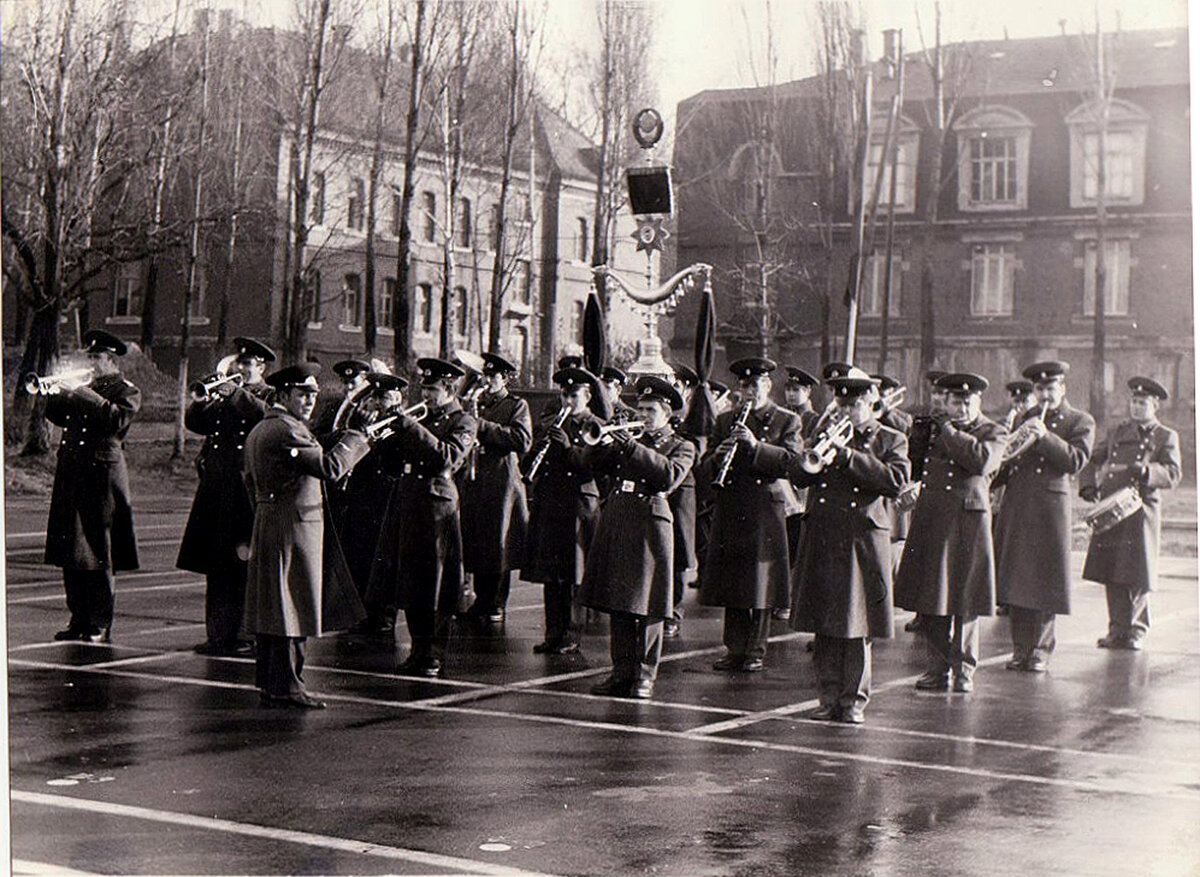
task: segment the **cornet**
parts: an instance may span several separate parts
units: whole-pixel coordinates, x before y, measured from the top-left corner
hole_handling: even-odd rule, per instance
[[[1002,462],[1006,463],[1011,461],[1029,449],[1037,440],[1038,436],[1034,433],[1032,424],[1035,420],[1043,422],[1050,403],[1044,401],[1037,416],[1024,421],[1009,435],[1003,451]]]
[[[900,406],[905,401],[907,390],[907,386],[897,386],[883,391],[880,396],[875,402],[874,407],[877,414],[881,414],[888,411],[893,410]]]
[[[428,415],[428,405],[422,401],[389,416],[381,419],[364,427],[363,431],[369,440],[377,440],[388,437],[392,432],[389,426],[402,417],[407,416],[419,421]]]
[[[810,474],[815,474],[820,472],[832,463],[838,450],[847,445],[853,436],[854,428],[848,417],[842,416],[835,419],[818,435],[811,446],[804,451],[801,460],[801,469]]]
[[[87,384],[93,379],[93,370],[89,368],[80,368],[61,372],[57,374],[46,376],[39,376],[32,372],[26,375],[23,382],[24,388],[29,395],[49,395],[56,394],[65,390],[71,390]]]
[[[644,421],[628,421],[619,423],[602,426],[598,423],[592,422],[585,426],[581,435],[585,444],[593,446],[611,441],[610,436],[616,432],[629,431],[634,439],[639,438],[647,426]]]
[[[203,401],[209,398],[216,389],[224,384],[231,383],[236,387],[241,386],[243,382],[243,377],[241,373],[227,374],[217,372],[189,384],[189,391],[195,401]]]

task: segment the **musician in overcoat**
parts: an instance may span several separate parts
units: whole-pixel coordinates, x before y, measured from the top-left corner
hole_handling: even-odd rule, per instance
[[[650,699],[661,655],[664,621],[672,617],[675,547],[669,494],[678,488],[694,463],[695,446],[675,433],[669,423],[671,411],[682,407],[682,397],[667,381],[649,375],[637,381],[637,417],[646,425],[636,440],[629,429],[614,431],[586,451],[594,471],[611,474],[613,489],[605,501],[595,537],[589,551],[580,594],[581,604],[610,614],[610,642],[613,667],[609,677],[592,687],[592,693]]]
[[[1081,498],[1089,502],[1106,499],[1129,485],[1140,499],[1140,507],[1107,529],[1091,535],[1082,578],[1105,585],[1108,610],[1108,632],[1096,642],[1100,648],[1140,649],[1150,624],[1149,593],[1155,589],[1161,530],[1161,490],[1177,487],[1183,473],[1177,432],[1157,421],[1158,406],[1169,397],[1165,387],[1148,377],[1133,377],[1128,381],[1130,418],[1114,427],[1105,441],[1099,443],[1079,478]]]
[[[350,590],[353,612],[347,617],[332,618],[344,595],[335,579],[326,581],[325,516],[322,483],[342,479],[368,452],[368,440],[360,431],[346,430],[325,450],[306,425],[316,403],[318,364],[304,363],[277,370],[265,380],[276,391],[274,402],[246,439],[244,475],[249,497],[255,508],[246,588],[245,627],[256,636],[256,682],[264,705],[292,705],[304,708],[323,708],[325,703],[309,696],[302,679],[305,640],[361,619],[361,607]]]
[[[395,422],[393,434],[379,441],[384,468],[397,479],[379,540],[372,576],[372,599],[378,588],[392,592],[395,607],[404,611],[411,639],[411,654],[397,667],[397,673],[433,678],[442,676],[454,615],[470,610],[473,599],[464,576],[459,495],[455,475],[466,461],[476,438],[476,420],[463,409],[455,394],[455,382],[466,373],[456,364],[432,357],[417,360],[422,397],[428,408],[421,420],[402,414]]]
[[[981,395],[988,385],[987,379],[972,373],[950,373],[939,380],[939,386],[946,391],[946,415],[929,445],[922,481],[895,581],[895,605],[918,613],[923,617],[922,632],[927,648],[926,672],[915,682],[918,689],[940,691],[953,687],[957,693],[971,692],[978,659],[978,617],[993,614],[995,603],[995,567],[991,523],[989,483],[1001,464],[1007,432],[1002,427],[981,414]]]
[[[498,355],[484,352],[482,372],[485,388],[478,400],[477,441],[474,462],[460,470],[462,501],[461,517],[465,568],[473,577],[477,601],[470,613],[480,621],[496,624],[503,622],[513,573],[521,564],[529,515],[526,491],[519,468],[520,459],[530,448],[532,441],[532,421],[528,403],[510,392],[507,386],[517,373],[517,366]]]
[[[1053,361],[1032,364],[1022,372],[1034,385],[1041,407],[1026,413],[1016,430],[1027,429],[1034,443],[1022,453],[1004,462],[996,477],[1006,491],[995,529],[997,560],[997,599],[1010,607],[1013,655],[1005,668],[1030,672],[1044,672],[1055,645],[1055,615],[1070,613],[1070,581],[1071,513],[1070,478],[1081,471],[1091,454],[1095,436],[1095,422],[1089,413],[1072,408],[1065,398],[1068,363]]]
[[[768,472],[788,475],[795,484],[809,488],[809,504],[797,562],[793,569],[794,591],[790,623],[794,630],[814,633],[814,658],[818,675],[820,704],[812,718],[862,724],[871,684],[871,640],[892,636],[892,571],[890,557],[890,518],[884,498],[894,498],[909,476],[906,437],[878,423],[874,403],[875,380],[858,368],[850,368],[844,376],[827,380],[836,401],[836,413],[822,430],[832,429],[837,418],[847,418],[852,428],[847,442],[817,466],[800,455],[760,445],[755,457]]]
[[[777,365],[767,358],[744,358],[729,365],[741,388],[742,408],[718,415],[707,451],[698,466],[698,477],[715,481],[731,456],[723,487],[714,490],[712,524],[700,577],[699,603],[724,607],[723,641],[727,653],[714,664],[714,670],[756,672],[764,668],[771,609],[786,607],[789,597],[789,569],[786,524],[786,501],[791,492],[780,473],[764,470],[754,453],[755,447],[766,443],[798,454],[802,447],[801,418],[770,400],[771,376]]]
[[[544,585],[545,639],[533,647],[538,654],[577,654],[584,615],[576,598],[586,559],[599,518],[599,492],[582,437],[584,430],[602,424],[588,407],[594,392],[598,392],[595,377],[583,368],[573,366],[557,370],[552,379],[560,387],[561,409],[540,424],[533,443],[521,466],[529,486],[530,518],[521,570],[522,579]]]
[[[360,390],[368,386],[368,376],[372,369],[371,363],[356,359],[350,359],[336,362],[331,369],[341,382],[341,387],[336,390],[323,391],[319,394],[316,407],[310,421],[312,433],[321,441],[325,441],[332,436],[335,419],[344,402]]]
[[[121,376],[117,359],[128,351],[123,341],[99,329],[85,333],[83,351],[94,376],[84,387],[55,386],[47,396],[45,414],[50,422],[62,428],[47,525],[45,563],[61,567],[70,619],[66,628],[53,636],[57,640],[106,641],[110,640],[114,606],[113,573],[138,569],[138,552],[134,528],[128,472],[123,451],[124,438],[142,403],[139,389]]]
[[[251,429],[266,416],[271,390],[263,380],[266,363],[276,361],[272,349],[252,338],[234,338],[235,352],[227,378],[191,402],[183,416],[186,429],[205,437],[196,462],[199,481],[176,561],[176,567],[206,575],[205,609],[206,641],[195,647],[196,653],[219,656],[250,654],[250,642],[241,638],[247,569],[254,514],[243,476],[246,440]]]

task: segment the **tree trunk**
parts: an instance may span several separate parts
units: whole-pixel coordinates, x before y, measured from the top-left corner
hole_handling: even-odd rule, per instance
[[[58,332],[58,311],[56,307],[47,307],[33,312],[19,373],[21,377],[30,372],[43,376],[50,373],[58,354],[59,337]],[[44,400],[41,396],[31,397],[24,391],[23,382],[19,380],[14,399],[14,418],[20,422],[22,415],[27,415],[25,439],[21,452],[21,456],[37,456],[49,453],[49,426],[44,416]]]

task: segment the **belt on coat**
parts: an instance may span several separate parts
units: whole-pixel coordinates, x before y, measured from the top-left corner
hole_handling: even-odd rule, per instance
[[[629,480],[622,480],[612,491],[610,495],[614,495],[618,493],[628,493],[640,499],[647,500],[658,498],[666,499],[667,495],[665,492],[650,492],[640,488],[637,482]]]

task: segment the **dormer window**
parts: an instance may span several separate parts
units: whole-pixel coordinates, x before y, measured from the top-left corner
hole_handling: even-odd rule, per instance
[[[897,213],[911,213],[916,207],[916,174],[919,139],[919,128],[908,119],[901,117],[895,135],[896,163],[896,200],[895,209]],[[880,132],[873,136],[868,158],[868,171],[865,177],[863,197],[869,205],[875,191],[876,177],[881,174],[878,204],[881,210],[887,208],[891,191],[892,162],[890,154],[885,154],[886,132]],[[853,213],[853,204],[849,209]]]
[[[1104,191],[1106,204],[1139,205],[1144,201],[1145,156],[1148,115],[1134,104],[1121,100],[1113,100],[1108,103],[1107,123],[1102,126],[1101,121],[1105,116],[1103,103],[1097,102],[1081,105],[1065,118],[1070,130],[1071,185],[1070,204],[1072,208],[1089,207],[1096,203],[1099,191],[1101,128],[1105,130],[1104,163]]]
[[[1021,210],[1027,208],[1030,143],[1033,123],[1021,113],[1008,107],[989,106],[980,108],[964,116],[955,126],[959,149],[958,170],[958,208],[966,212]]]

